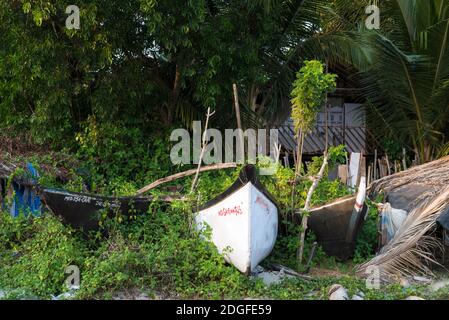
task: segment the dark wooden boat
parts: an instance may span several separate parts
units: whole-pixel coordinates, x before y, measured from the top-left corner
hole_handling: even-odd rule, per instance
[[[85,231],[93,230],[99,228],[99,220],[102,210],[106,210],[108,215],[112,216],[119,213],[123,215],[136,214],[143,214],[147,212],[153,199],[150,197],[110,197],[80,193],[70,192],[64,190],[50,189],[43,189],[40,193],[40,197],[44,204],[55,214],[62,217],[64,222],[68,223],[75,228],[83,229]]]
[[[357,237],[367,215],[367,207],[364,202],[366,193],[366,183],[363,176],[358,189],[357,195],[344,197],[319,207],[310,209],[310,215],[308,219],[308,228],[312,230],[317,237],[317,241],[328,255],[334,256],[341,260],[346,260],[352,256],[355,249]]]

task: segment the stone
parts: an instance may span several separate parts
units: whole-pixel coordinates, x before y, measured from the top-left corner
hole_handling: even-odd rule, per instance
[[[256,269],[256,272],[253,272],[253,278],[257,278],[262,279],[263,283],[268,286],[281,283],[285,278],[294,278],[294,276],[285,273],[284,268],[279,271],[266,271],[265,272],[263,268],[259,269]],[[256,274],[257,271],[261,271],[257,273]]]
[[[414,281],[426,284],[428,284],[432,283],[432,280],[428,278],[419,276],[414,276],[413,279]]]
[[[74,297],[75,293],[73,292],[66,292],[64,293],[63,293],[57,296],[52,296],[52,300],[69,300]]]
[[[401,278],[400,281],[400,285],[405,288],[406,288],[410,287],[410,283],[408,279],[404,278]]]
[[[406,300],[426,300],[422,298],[417,296],[410,296],[405,299]]]
[[[347,291],[342,285],[338,284],[333,284],[329,290],[329,300],[349,300],[348,292]]]
[[[449,286],[449,279],[444,279],[446,280],[435,281],[437,282],[432,283],[430,287],[432,291],[437,291],[445,287]]]

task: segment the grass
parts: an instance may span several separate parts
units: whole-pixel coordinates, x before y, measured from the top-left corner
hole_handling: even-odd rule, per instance
[[[170,297],[192,299],[233,299],[254,298],[277,299],[327,299],[329,288],[336,283],[343,285],[351,296],[361,291],[365,293],[365,299],[403,299],[411,295],[415,295],[428,299],[447,299],[449,295],[448,287],[433,293],[427,286],[415,286],[404,288],[398,285],[383,286],[378,290],[367,290],[365,280],[353,276],[351,266],[326,259],[317,262],[312,270],[313,280],[288,278],[279,284],[267,286],[259,279],[251,279],[241,274],[233,267],[225,263],[212,244],[201,238],[191,229],[186,221],[183,210],[175,206],[170,214],[158,213],[154,216],[141,217],[137,222],[119,224],[115,221],[107,221],[109,230],[115,230],[107,239],[97,234],[86,237],[62,224],[60,220],[50,215],[39,218],[20,217],[14,220],[5,213],[1,214],[0,233],[1,240],[0,273],[0,288],[9,292],[7,299],[30,297],[48,299],[67,290],[64,283],[67,276],[64,271],[67,265],[77,264],[81,271],[81,287],[76,296],[80,299],[109,299],[121,292],[146,292],[151,297]],[[328,277],[329,271],[335,271],[334,275]]]
[[[136,296],[143,292],[152,297],[198,299],[232,299],[255,298],[282,299],[327,299],[329,288],[337,282],[347,288],[350,296],[361,291],[365,293],[365,299],[402,299],[410,295],[417,295],[424,298],[443,299],[448,297],[448,290],[444,289],[434,292],[423,286],[413,286],[407,289],[397,285],[382,286],[379,290],[368,290],[365,281],[353,275],[353,266],[371,257],[377,240],[376,235],[377,214],[372,206],[357,244],[354,260],[343,263],[327,256],[319,247],[311,264],[311,281],[291,277],[278,284],[267,287],[260,279],[251,279],[241,274],[233,267],[225,263],[213,244],[196,232],[192,224],[192,209],[189,203],[177,201],[168,208],[153,206],[148,214],[139,216],[135,219],[109,219],[102,222],[102,230],[86,235],[65,225],[57,218],[49,214],[39,217],[21,216],[13,219],[6,213],[0,213],[0,289],[7,291],[7,299],[33,297],[47,299],[67,291],[65,281],[68,276],[65,272],[67,266],[75,265],[80,269],[81,287],[76,296],[80,299],[110,299],[121,293]],[[299,228],[289,220],[288,207],[291,197],[291,187],[289,183],[294,175],[292,169],[280,167],[274,176],[263,177],[263,183],[279,202],[282,208],[280,233],[274,251],[262,264],[277,263],[295,269]],[[222,171],[202,174],[197,192],[205,201],[227,188],[236,178],[238,171]],[[313,204],[320,204],[349,193],[344,187],[336,181],[322,181],[313,199]],[[114,190],[119,185],[121,189],[113,193],[131,193],[136,187],[119,176],[105,189]],[[86,182],[72,171],[70,181],[64,187],[71,189],[81,189]],[[309,181],[299,185],[296,207],[302,207]],[[306,257],[315,239],[313,233],[308,233],[305,251]],[[55,181],[55,176],[43,175],[42,180],[50,184]],[[36,159],[32,162],[51,164],[51,159]],[[178,182],[186,188],[190,185],[190,178]]]

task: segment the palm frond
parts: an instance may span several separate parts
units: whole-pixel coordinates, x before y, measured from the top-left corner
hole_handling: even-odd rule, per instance
[[[416,273],[424,275],[432,275],[429,265],[438,263],[434,257],[434,252],[441,248],[441,242],[434,237],[428,235],[436,226],[436,220],[439,216],[449,205],[449,186],[438,195],[414,210],[410,213],[395,235],[391,242],[387,244],[375,258],[357,268],[358,273],[365,273],[370,266],[374,266],[378,267],[381,275],[386,279],[393,279],[396,277],[406,277],[416,275]]]
[[[403,223],[390,243],[385,246],[375,258],[357,267],[357,271],[362,274],[371,266],[377,266],[385,279],[393,279],[397,276],[404,277],[417,274],[416,273],[429,275],[433,274],[428,265],[438,263],[433,255],[441,249],[441,242],[434,237],[432,233],[436,226],[436,220],[440,214],[446,211],[449,206],[449,157],[444,158],[422,165],[413,167],[408,170],[377,180],[371,185],[370,192],[371,197],[382,192],[387,193],[416,185],[426,185],[428,190],[415,200],[413,204],[414,208]]]

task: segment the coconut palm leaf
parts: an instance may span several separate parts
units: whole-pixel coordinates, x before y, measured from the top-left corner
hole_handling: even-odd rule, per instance
[[[436,196],[431,198],[426,202],[411,212],[406,219],[397,232],[395,236],[381,251],[377,256],[368,262],[357,267],[357,272],[361,274],[366,274],[370,267],[374,266],[378,267],[382,277],[388,281],[398,277],[406,277],[418,274],[427,275],[433,275],[428,265],[438,263],[434,257],[434,252],[441,249],[441,243],[436,238],[429,235],[436,226],[436,220],[440,214],[446,210],[449,206],[449,186]]]

